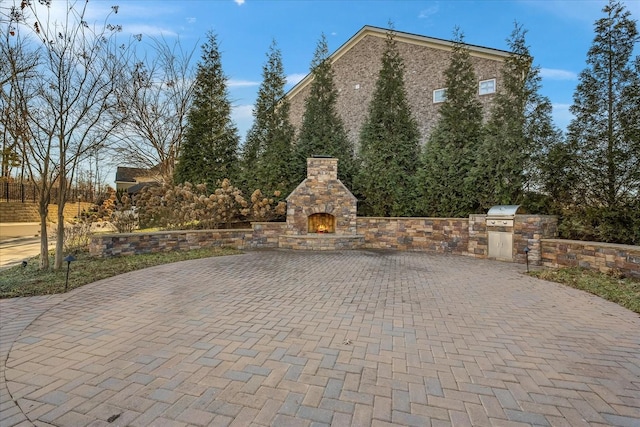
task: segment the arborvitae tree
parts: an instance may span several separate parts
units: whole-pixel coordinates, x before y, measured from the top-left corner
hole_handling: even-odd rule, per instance
[[[289,103],[285,96],[284,87],[286,83],[281,53],[274,41],[270,47],[266,63],[263,67],[263,81],[259,89],[255,108],[253,112],[254,118],[254,123],[247,135],[243,151],[242,162],[243,184],[246,194],[250,194],[256,189],[261,189],[265,195],[270,196],[277,190],[285,196],[292,190],[292,146],[294,134],[294,130],[289,120]]]
[[[541,197],[543,205],[539,210],[544,213],[557,215],[561,215],[566,207],[574,204],[575,198],[574,196],[578,187],[574,156],[560,131],[554,141],[542,152],[537,164],[539,171]]]
[[[558,133],[552,122],[552,107],[549,99],[538,93],[541,86],[540,68],[532,65],[532,58],[525,40],[526,31],[516,22],[514,30],[507,41],[511,49],[511,53],[505,62],[502,72],[502,85],[495,97],[490,119],[485,127],[485,136],[482,145],[477,153],[476,165],[472,177],[476,183],[478,200],[482,211],[496,204],[519,204],[524,202],[526,193],[535,189],[538,177],[536,162],[545,145],[549,145]]]
[[[412,214],[413,201],[411,195],[414,176],[417,170],[419,153],[419,132],[417,123],[412,116],[404,83],[404,62],[398,50],[393,29],[387,32],[385,49],[382,56],[382,64],[366,120],[360,132],[360,154],[361,164],[356,180],[356,190],[361,197],[360,206],[363,214],[378,216],[407,216]]]
[[[640,56],[632,57],[634,48],[639,39],[635,21],[630,18],[630,13],[619,1],[610,1],[603,9],[604,17],[596,21],[594,41],[587,54],[587,68],[580,73],[578,85],[574,94],[574,102],[570,109],[575,116],[568,128],[568,140],[574,151],[581,181],[581,192],[587,204],[594,205],[616,206],[635,193],[636,198],[640,187]]]
[[[336,106],[338,93],[334,83],[334,74],[329,56],[326,38],[323,33],[317,47],[311,65],[311,73],[313,77],[310,88],[310,93],[305,102],[305,108],[300,133],[295,147],[296,177],[293,182],[298,182],[306,177],[306,158],[315,155],[328,155],[339,158],[338,177],[347,187],[351,188],[355,170],[354,155],[354,148],[347,136],[342,119],[338,115]]]
[[[640,213],[634,209],[640,196],[640,56],[633,57],[634,48],[640,39],[636,24],[620,1],[610,1],[603,9],[604,17],[596,21],[594,41],[587,54],[587,68],[580,73],[578,85],[574,94],[574,102],[570,110],[575,116],[568,128],[568,142],[576,170],[576,200],[579,208],[574,220],[575,228],[587,228],[589,238],[603,241],[638,244],[640,240]]]
[[[228,178],[234,181],[237,177],[237,155],[239,139],[237,129],[231,118],[231,104],[228,98],[227,79],[223,72],[217,39],[215,33],[209,32],[205,43],[202,47],[202,56],[197,68],[193,105],[188,114],[188,124],[175,175],[176,183],[189,182],[193,184],[206,183],[210,189],[216,188],[223,179]]]
[[[421,164],[416,183],[418,214],[430,216],[465,217],[478,209],[475,184],[470,174],[474,164],[476,152],[482,141],[482,133],[483,119],[482,106],[477,96],[478,88],[477,78],[472,65],[468,48],[464,43],[464,36],[457,27],[454,31],[454,43],[449,66],[445,71],[446,99],[439,109],[440,118],[422,153]]]

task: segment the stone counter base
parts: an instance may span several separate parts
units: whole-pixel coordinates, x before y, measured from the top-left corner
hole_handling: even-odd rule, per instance
[[[304,250],[333,250],[356,249],[360,248],[364,246],[364,235],[351,235],[313,234],[305,235],[283,235],[279,236],[278,247],[283,249]]]

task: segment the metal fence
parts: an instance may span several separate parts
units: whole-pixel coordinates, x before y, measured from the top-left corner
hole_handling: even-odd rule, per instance
[[[37,186],[31,183],[16,183],[4,182],[0,184],[0,200],[8,202],[37,203],[39,190]],[[80,200],[82,201],[95,202],[100,195],[95,190],[89,189],[77,189],[73,188],[68,190],[67,195],[67,201],[74,202]],[[54,186],[51,190],[51,202],[56,203],[59,193],[59,188]]]

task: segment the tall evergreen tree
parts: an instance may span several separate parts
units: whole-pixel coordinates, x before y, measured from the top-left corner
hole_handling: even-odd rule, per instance
[[[477,96],[478,88],[477,78],[472,65],[468,48],[464,43],[464,36],[457,27],[454,31],[454,43],[449,65],[445,71],[446,98],[439,111],[440,118],[423,150],[420,170],[417,176],[416,188],[418,192],[418,214],[430,216],[459,217],[467,216],[478,209],[475,184],[470,176],[475,160],[475,154],[482,141],[482,133],[483,119],[482,106]]]
[[[289,120],[289,103],[285,95],[284,87],[286,83],[281,53],[275,41],[271,44],[267,57],[267,61],[263,67],[263,81],[260,86],[253,114],[254,122],[247,135],[242,157],[242,165],[243,185],[249,193],[258,188],[262,190],[265,195],[270,195],[278,189],[285,197],[292,189],[292,164],[292,146],[294,134],[294,130]]]
[[[479,206],[484,210],[495,204],[519,204],[524,202],[527,191],[534,190],[539,183],[536,161],[546,145],[550,145],[558,133],[552,122],[552,107],[549,99],[539,94],[541,85],[540,68],[532,65],[532,58],[525,39],[526,31],[517,22],[508,42],[511,52],[503,67],[502,74],[502,87],[495,96],[490,118],[486,125],[483,143],[479,150],[472,178],[477,184]]]
[[[620,1],[611,0],[603,9],[604,17],[596,21],[594,41],[587,54],[587,68],[581,72],[571,111],[575,116],[568,128],[568,149],[573,158],[574,194],[576,208],[568,212],[560,227],[567,237],[581,237],[586,239],[620,243],[640,244],[640,212],[637,208],[640,197],[640,56],[633,57],[633,50],[640,39],[636,23]]]
[[[214,33],[209,32],[205,43],[202,47],[201,60],[198,64],[194,92],[194,101],[187,118],[188,124],[175,173],[176,183],[190,182],[196,184],[206,183],[210,190],[217,187],[225,177],[234,181],[237,177],[237,156],[239,140],[237,128],[231,119],[231,107],[227,86],[227,78],[223,73],[217,38]]]
[[[382,56],[382,64],[366,120],[360,132],[360,154],[361,164],[356,180],[356,190],[362,198],[360,205],[363,214],[378,216],[411,216],[413,202],[411,196],[413,180],[418,165],[419,149],[419,132],[417,123],[412,116],[404,83],[404,62],[398,50],[394,32],[391,28],[387,33],[385,49]]]
[[[573,152],[578,170],[579,186],[582,201],[591,206],[615,207],[625,203],[631,196],[640,197],[640,56],[632,57],[634,48],[639,40],[636,22],[630,18],[630,12],[618,1],[610,1],[603,9],[604,17],[596,21],[594,41],[587,54],[587,68],[580,73],[578,85],[574,94],[574,102],[570,110],[575,116],[568,128],[568,141]]]
[[[306,177],[306,158],[315,155],[329,155],[339,159],[338,174],[339,179],[349,188],[351,188],[355,170],[354,153],[354,148],[348,137],[342,120],[338,115],[336,106],[338,94],[334,81],[334,74],[329,56],[326,38],[324,33],[318,43],[311,65],[311,73],[313,77],[310,88],[310,93],[305,102],[305,109],[299,136],[296,144],[295,155],[295,160],[297,168],[297,175],[293,182],[298,182]]]

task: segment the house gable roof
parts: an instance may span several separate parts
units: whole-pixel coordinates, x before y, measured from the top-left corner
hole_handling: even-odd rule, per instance
[[[141,190],[146,187],[149,187],[154,186],[152,187],[160,186],[160,184],[155,182],[140,182],[126,189],[127,193],[130,194],[137,194]]]
[[[382,38],[386,38],[388,29],[373,26],[365,25],[353,36],[328,57],[332,64],[333,64],[365,37],[370,36]],[[399,42],[423,46],[441,50],[451,51],[454,45],[453,41],[425,36],[393,30],[395,36],[395,40]],[[482,57],[492,59],[498,61],[504,61],[510,54],[510,52],[502,50],[475,45],[465,44],[468,49],[471,56]],[[292,97],[305,88],[313,79],[312,73],[308,73],[306,76],[287,92],[286,97]]]
[[[124,182],[135,183],[137,182],[136,178],[149,176],[151,173],[150,169],[140,168],[124,167],[118,166],[116,172],[116,182]]]

